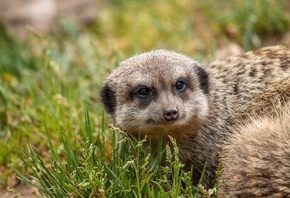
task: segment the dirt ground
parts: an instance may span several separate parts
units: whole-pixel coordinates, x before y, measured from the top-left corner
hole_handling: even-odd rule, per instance
[[[40,194],[37,188],[33,187],[23,183],[19,183],[18,185],[13,188],[9,189],[0,188],[0,194],[1,198],[19,198],[24,197],[26,198],[35,197],[35,195]]]

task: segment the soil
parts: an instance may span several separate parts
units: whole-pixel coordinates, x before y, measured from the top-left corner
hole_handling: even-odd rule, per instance
[[[6,188],[0,188],[0,194],[1,198],[19,198],[26,197],[24,198],[36,197],[36,195],[40,195],[40,193],[37,188],[33,187],[23,183],[19,183],[18,185],[13,188],[9,188],[5,189]]]

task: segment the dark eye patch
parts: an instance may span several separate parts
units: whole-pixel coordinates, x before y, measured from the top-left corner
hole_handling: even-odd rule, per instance
[[[188,80],[185,78],[179,78],[176,82],[175,87],[176,91],[182,92],[185,91],[186,87],[187,89],[188,84]]]
[[[136,97],[140,99],[147,99],[152,97],[153,93],[153,89],[147,86],[143,85],[139,85],[133,89],[132,94],[133,97]]]
[[[140,108],[146,108],[147,105],[149,105],[153,98],[156,94],[153,88],[145,85],[138,85],[132,89],[131,94],[132,99],[137,98],[138,100],[139,109]]]
[[[188,79],[183,77],[179,78],[178,78],[175,84],[174,88],[175,92],[181,93],[185,91],[189,84]]]

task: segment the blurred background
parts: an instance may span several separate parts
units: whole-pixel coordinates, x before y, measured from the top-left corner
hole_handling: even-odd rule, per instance
[[[70,134],[83,134],[83,123],[85,110],[89,111],[95,126],[97,135],[100,127],[103,109],[100,103],[98,92],[103,80],[112,69],[116,68],[119,61],[141,52],[159,48],[164,48],[178,51],[205,63],[209,62],[215,59],[223,59],[231,55],[235,55],[264,46],[279,44],[290,46],[290,0],[241,0],[225,1],[205,0],[201,1],[193,0],[138,0],[132,1],[114,0],[0,0],[0,184],[1,188],[0,195],[8,192],[6,187],[28,189],[20,183],[10,165],[16,166],[24,172],[26,168],[15,152],[15,148],[26,148],[26,142],[34,144],[44,158],[49,155],[44,130],[44,123],[52,135],[52,140],[58,144],[60,131]],[[108,146],[108,157],[111,150]]]

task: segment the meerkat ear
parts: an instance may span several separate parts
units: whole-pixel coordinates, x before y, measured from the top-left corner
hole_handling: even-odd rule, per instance
[[[112,115],[115,113],[116,103],[116,97],[115,93],[108,84],[109,83],[105,83],[101,89],[100,93],[101,99],[102,102],[107,112]]]
[[[197,65],[196,70],[199,81],[200,87],[206,95],[207,94],[209,93],[209,76],[207,72],[202,68],[198,66]]]

